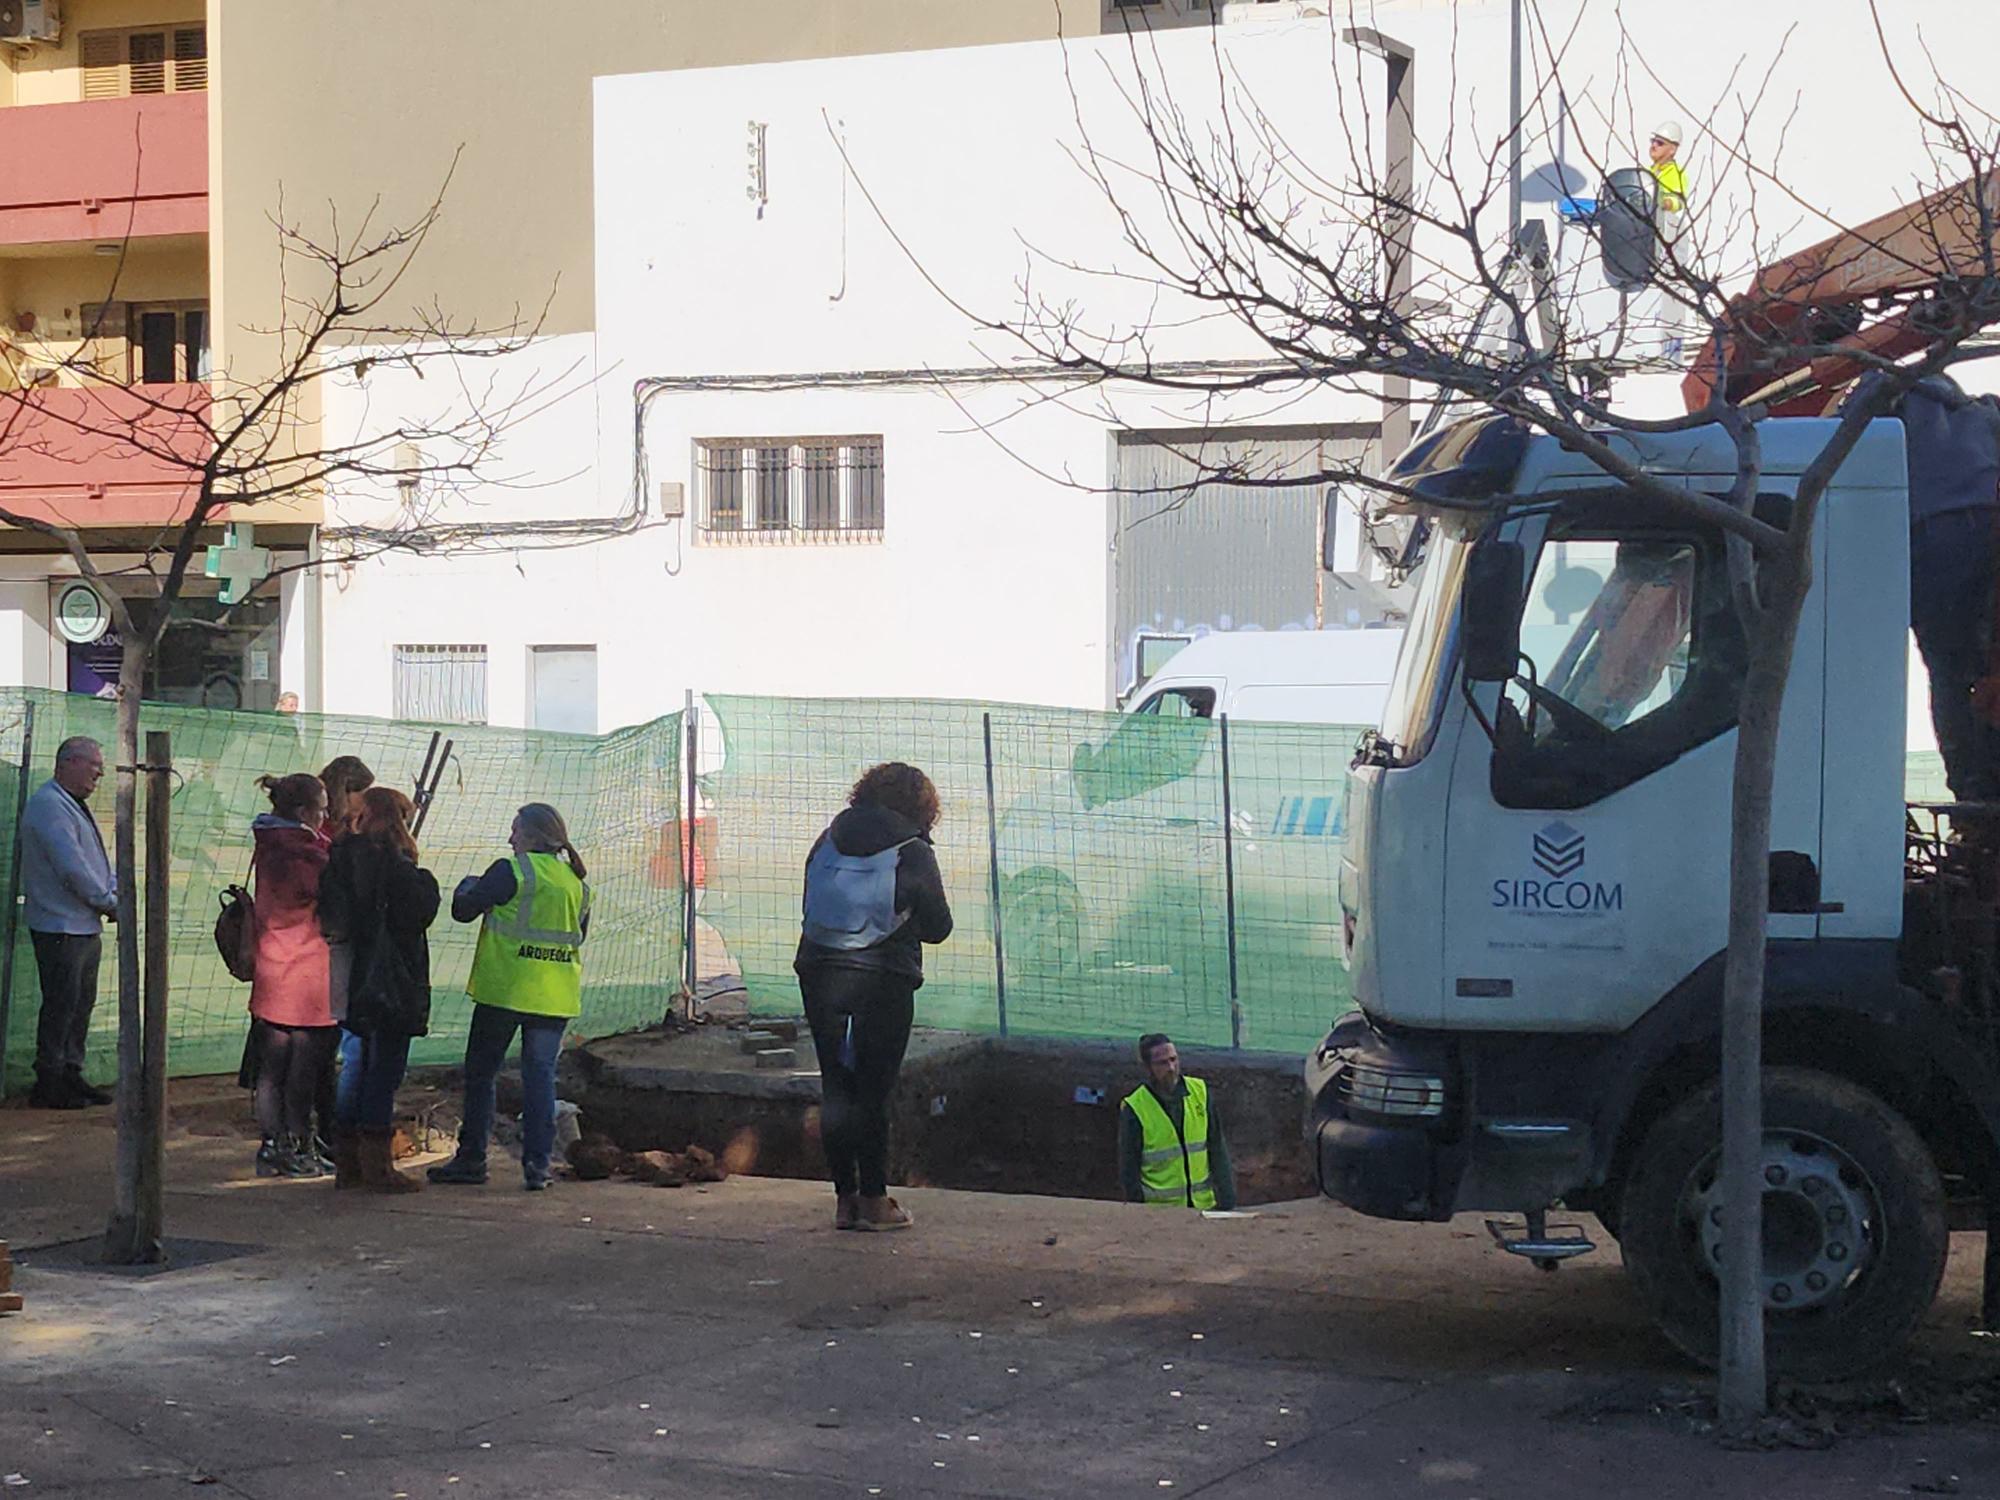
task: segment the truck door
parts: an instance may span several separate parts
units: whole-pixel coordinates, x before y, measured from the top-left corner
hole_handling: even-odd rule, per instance
[[[1503,535],[1523,545],[1524,594],[1519,675],[1505,690],[1474,689],[1493,731],[1460,739],[1447,823],[1444,1007],[1448,1026],[1483,1029],[1618,1031],[1628,1025],[1725,944],[1734,727],[1747,656],[1744,631],[1732,605],[1724,546],[1719,534],[1601,504],[1518,518]],[[1819,858],[1820,720],[1823,709],[1824,605],[1817,591],[1807,604],[1786,708],[1773,845]],[[1816,917],[1773,918],[1773,936],[1814,936]]]

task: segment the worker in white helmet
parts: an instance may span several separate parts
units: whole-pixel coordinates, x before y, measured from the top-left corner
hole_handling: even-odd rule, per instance
[[[1662,228],[1679,223],[1678,219],[1666,217],[1684,214],[1687,204],[1687,184],[1684,170],[1676,158],[1682,139],[1682,129],[1678,122],[1669,120],[1660,124],[1652,133],[1649,144],[1651,170],[1658,185],[1658,206]]]

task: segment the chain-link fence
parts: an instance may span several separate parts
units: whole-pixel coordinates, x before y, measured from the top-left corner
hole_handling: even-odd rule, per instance
[[[513,810],[525,800],[551,801],[563,811],[590,866],[594,902],[581,1033],[600,1036],[658,1021],[693,974],[687,936],[702,928],[705,967],[741,973],[754,1015],[798,1013],[793,971],[804,856],[867,766],[894,758],[920,764],[937,783],[944,809],[935,844],[958,924],[951,941],[928,954],[920,1023],[973,1032],[1125,1039],[1158,1028],[1188,1043],[1303,1052],[1351,1002],[1341,954],[1337,892],[1347,772],[1359,727],[1255,724],[933,700],[813,700],[712,696],[701,709],[692,783],[682,715],[600,737],[326,717],[237,714],[147,706],[145,728],[170,730],[180,782],[173,807],[171,1065],[177,1075],[234,1069],[246,1029],[247,988],[227,977],[210,941],[217,893],[244,874],[260,773],[316,769],[338,754],[359,754],[385,783],[410,789],[437,733],[455,742],[423,839],[424,861],[447,887],[502,854]],[[28,787],[46,778],[56,744],[77,733],[112,742],[111,706],[77,696],[0,690],[0,876],[12,869],[14,814],[32,708]],[[434,1025],[416,1060],[456,1060],[470,1008],[462,992],[476,930],[441,919],[433,933]],[[21,1087],[31,1066],[38,983],[26,931],[15,940],[5,1082]],[[107,943],[102,992],[89,1043],[92,1076],[115,1072],[115,968]],[[1911,796],[1944,796],[1936,755],[1910,756]],[[95,800],[108,839],[112,783]]]
[[[147,704],[141,729],[169,731],[177,779],[172,808],[170,1066],[176,1076],[235,1070],[246,1035],[248,987],[227,975],[211,939],[218,894],[246,876],[253,816],[270,805],[254,782],[265,772],[316,771],[338,755],[358,755],[383,783],[411,793],[436,733],[453,744],[422,837],[422,860],[446,890],[505,854],[514,810],[527,801],[549,801],[564,814],[588,866],[595,901],[585,966],[584,1034],[603,1035],[659,1021],[682,984],[684,924],[681,830],[684,737],[680,715],[600,737],[348,718],[235,713]],[[106,745],[107,774],[92,803],[109,849],[112,837],[113,706],[85,696],[0,689],[0,872],[13,888],[15,816],[25,762],[28,789],[47,779],[60,741],[86,734]],[[477,929],[441,916],[431,934],[434,998],[430,1035],[413,1049],[413,1061],[457,1061],[471,1010],[463,991]],[[25,1086],[31,1073],[39,990],[29,933],[17,922],[9,980],[5,1084],[10,1092]],[[114,1077],[117,1021],[114,929],[107,927],[100,993],[89,1036],[87,1070],[94,1079]]]

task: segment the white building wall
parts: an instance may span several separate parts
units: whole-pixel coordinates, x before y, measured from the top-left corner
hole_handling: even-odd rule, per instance
[[[1106,496],[1116,423],[1176,428],[1220,421],[1308,423],[1373,419],[1369,391],[1284,392],[1223,405],[1049,386],[867,385],[846,377],[1008,365],[1026,352],[978,321],[1015,315],[1024,294],[1076,300],[1095,328],[1157,323],[1157,357],[1226,358],[1261,353],[1233,325],[1162,298],[1076,157],[1085,134],[1104,154],[1125,206],[1158,216],[1150,188],[1118,165],[1144,160],[1125,98],[1136,65],[1162,79],[1197,137],[1228,108],[1269,125],[1312,234],[1311,184],[1348,180],[1350,149],[1380,151],[1380,65],[1340,39],[1343,26],[1371,23],[1417,49],[1417,126],[1428,174],[1447,150],[1463,181],[1478,181],[1506,131],[1506,4],[1391,5],[1154,36],[1040,44],[607,78],[596,85],[597,334],[544,343],[507,367],[516,375],[570,370],[584,387],[509,435],[506,469],[541,487],[487,489],[452,504],[454,520],[611,516],[632,502],[634,383],[669,376],[684,386],[654,400],[643,428],[649,517],[632,535],[572,550],[514,549],[456,558],[388,557],[333,574],[325,590],[326,708],[387,713],[395,643],[485,643],[494,722],[525,720],[531,645],[596,644],[605,727],[678,707],[684,691],[989,697],[1103,705],[1112,537]],[[1589,192],[1598,162],[1631,162],[1658,119],[1681,119],[1696,203],[1735,264],[1823,237],[1831,217],[1863,221],[1907,195],[1922,136],[1878,60],[1864,0],[1831,0],[1794,32],[1792,8],[1699,0],[1612,6],[1544,4],[1543,35],[1564,40],[1569,186]],[[699,438],[882,436],[887,527],[880,544],[703,546],[689,520],[659,519],[659,484],[679,484],[693,514]],[[1909,0],[1893,12],[1900,47],[1951,31],[1947,58],[1984,56],[2000,38],[2000,8]],[[379,369],[366,392],[330,393],[328,411],[379,422],[438,391]],[[1778,57],[1745,155],[1783,177],[1782,193],[1732,161],[1707,128],[1734,137],[1741,84]],[[1555,96],[1531,78],[1530,212],[1546,214]],[[1673,410],[1676,382],[1655,377],[1628,387],[1635,404]],[[786,389],[743,389],[745,378],[799,375]],[[1498,232],[1505,189],[1487,211]],[[1351,138],[1338,118],[1370,121]]]

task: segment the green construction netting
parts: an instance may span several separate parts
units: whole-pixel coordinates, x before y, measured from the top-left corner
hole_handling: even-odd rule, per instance
[[[793,972],[803,856],[863,769],[887,758],[919,763],[938,785],[945,813],[934,838],[958,925],[951,940],[928,956],[919,1022],[973,1032],[999,1029],[1022,1035],[1128,1038],[1158,1028],[1187,1043],[1303,1051],[1349,1003],[1335,903],[1345,774],[1361,729],[1336,726],[1231,725],[1228,788],[1233,836],[1225,850],[1222,727],[1213,721],[936,701],[711,698],[701,762],[706,859],[699,908],[745,979],[754,1013],[797,1012]],[[1230,981],[1231,860],[1235,916],[1236,1013]]]
[[[604,1035],[658,1022],[681,986],[683,944],[680,809],[684,803],[681,716],[599,737],[335,717],[232,713],[148,704],[141,730],[168,730],[180,782],[172,802],[170,1069],[176,1076],[235,1071],[246,1034],[248,986],[230,979],[212,944],[217,893],[245,876],[251,819],[269,804],[254,783],[265,772],[315,771],[339,754],[359,754],[382,783],[411,792],[436,729],[455,743],[422,837],[423,861],[446,889],[504,854],[513,812],[524,801],[547,801],[563,812],[588,866],[595,904],[585,959],[584,1035]],[[34,708],[29,788],[47,779],[59,741],[77,733],[114,745],[113,705],[78,695],[0,689],[0,879],[12,870],[14,819],[28,709]],[[463,992],[476,930],[441,915],[431,934],[434,994],[431,1034],[413,1049],[413,1061],[457,1061],[471,1007]],[[13,952],[5,1084],[18,1090],[30,1077],[39,991],[29,935],[22,929]],[[107,928],[100,992],[90,1031],[88,1072],[101,1081],[116,1074],[117,987],[113,928]],[[109,846],[112,832],[113,778],[108,774],[92,802]]]

